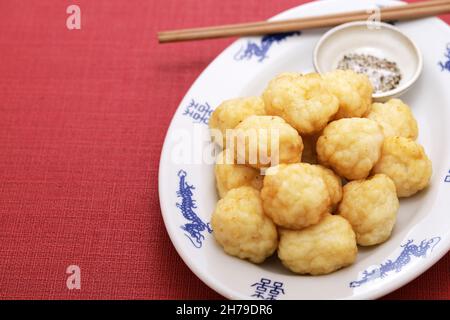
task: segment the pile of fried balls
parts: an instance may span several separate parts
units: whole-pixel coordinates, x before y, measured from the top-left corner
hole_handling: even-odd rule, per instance
[[[276,251],[283,265],[295,273],[317,275],[330,273],[354,263],[359,246],[373,246],[388,240],[394,227],[399,206],[399,197],[409,197],[428,186],[432,172],[432,165],[423,148],[416,140],[418,135],[417,123],[409,107],[399,99],[392,99],[384,103],[372,103],[372,86],[367,76],[348,70],[337,70],[323,75],[315,74],[283,73],[270,82],[261,97],[238,98],[223,102],[211,116],[209,124],[212,131],[221,132],[223,136],[212,135],[213,140],[223,148],[216,161],[215,172],[219,200],[211,219],[214,236],[227,254],[256,263],[261,263]],[[256,137],[256,143],[251,143],[240,135],[231,135],[237,142],[231,144],[227,137],[236,130],[240,132],[261,131]],[[273,166],[259,154],[273,155],[278,154],[278,164]],[[274,146],[273,137],[266,132],[277,131],[278,144]],[[255,162],[249,159],[252,152],[257,155]]]

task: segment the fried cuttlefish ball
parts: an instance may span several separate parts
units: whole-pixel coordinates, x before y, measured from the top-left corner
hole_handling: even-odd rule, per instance
[[[261,192],[261,196],[265,213],[279,226],[291,229],[301,229],[319,222],[323,215],[329,211],[331,203],[328,187],[323,178],[322,174],[315,166],[304,163],[281,165],[276,167],[272,167],[267,170],[263,185]]]
[[[381,147],[384,137],[378,124],[373,120],[362,118],[346,118],[331,122],[324,130],[323,133],[319,138],[316,145],[319,163],[327,167],[331,167],[338,175],[349,180],[362,179],[367,177],[380,156]]]
[[[302,139],[298,132],[281,118],[276,116],[250,116],[241,122],[233,131],[236,138],[234,141],[237,163],[241,164],[244,163],[255,168],[264,168],[281,163],[295,163],[300,161],[303,148],[303,144]]]
[[[383,133],[385,137],[400,136],[414,140],[418,137],[418,128],[417,123],[408,105],[407,105],[398,99],[392,99],[385,103],[374,103],[369,114],[368,113],[367,118],[374,120],[381,126]]]
[[[259,97],[248,97],[246,98],[238,98],[224,101],[223,103],[218,106],[212,114],[209,121],[209,126],[211,130],[213,141],[217,143],[221,146],[225,146],[226,138],[225,140],[227,130],[233,129],[247,117],[253,115],[265,115],[265,109],[263,100]]]
[[[338,98],[339,102],[339,109],[335,116],[335,119],[358,117],[361,117],[369,111],[372,101],[372,96],[373,90],[372,85],[367,75],[357,73],[351,70],[336,70],[325,74],[323,76],[326,86],[330,92]]]
[[[343,189],[343,200],[339,206],[338,213],[350,222],[356,234],[357,244],[364,246],[375,245],[386,241],[390,236],[396,220],[397,212],[399,208],[399,203],[394,182],[387,176],[383,174],[377,174],[369,179],[352,181],[345,185]]]
[[[304,75],[292,73],[284,73],[272,80],[264,92],[263,97],[267,114],[280,116],[296,129],[301,134],[310,134],[321,131],[337,112],[339,105],[338,99],[334,95],[330,93],[320,75],[316,74],[310,74]]]
[[[247,259],[255,263],[260,263],[273,254],[277,247],[278,239],[277,230],[274,224],[269,218],[264,215],[259,191],[250,187],[246,186],[230,190],[223,199],[219,200],[211,220],[214,235],[216,240],[223,248],[226,253],[243,259]]]
[[[432,164],[421,145],[410,139],[402,137],[390,137],[385,139],[382,147],[381,158],[375,166],[373,172],[386,174],[394,181],[396,188],[398,197],[407,197],[414,194],[428,186],[432,173]]]
[[[357,254],[357,246],[354,232],[349,222],[340,216],[328,214],[317,224],[301,230],[290,230],[284,229],[280,230],[280,238],[278,250],[278,255],[283,264],[289,269],[295,273],[316,275],[327,274],[346,266],[350,265],[355,261]]]
[[[262,188],[263,178],[260,174],[259,170],[240,164],[236,164],[235,161],[234,156],[231,150],[224,150],[217,157],[215,168],[216,185],[220,198],[223,198],[229,190],[244,186],[250,186],[259,190]]]
[[[342,198],[343,193],[342,188],[342,181],[340,177],[336,175],[333,171],[327,168],[320,165],[313,166],[320,172],[325,183],[330,197],[331,205],[331,211],[334,211],[335,207],[338,205]]]

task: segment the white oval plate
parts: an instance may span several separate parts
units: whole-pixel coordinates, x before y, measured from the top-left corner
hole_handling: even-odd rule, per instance
[[[430,18],[416,21],[398,23],[395,25],[412,38],[423,52],[424,66],[423,74],[413,88],[402,97],[412,108],[420,127],[419,141],[425,148],[433,163],[433,175],[430,188],[411,198],[402,199],[397,223],[391,237],[386,243],[370,248],[360,248],[357,261],[351,266],[325,276],[298,276],[285,269],[275,257],[259,266],[227,255],[215,241],[208,224],[217,200],[212,161],[201,156],[210,148],[207,120],[212,108],[226,99],[242,96],[259,95],[271,78],[283,71],[293,71],[304,72],[313,70],[312,59],[313,48],[320,37],[326,30],[306,31],[286,37],[246,38],[236,41],[214,60],[195,82],[182,101],[175,114],[167,134],[161,157],[159,173],[159,193],[162,212],[166,228],[178,253],[193,272],[210,287],[228,299],[372,299],[386,294],[404,285],[418,276],[440,259],[450,249],[450,164],[449,147],[450,135],[448,123],[450,116],[450,28],[439,19]],[[377,5],[392,5],[396,2],[385,0],[347,0],[344,7],[341,0],[326,0],[299,6],[276,16],[274,20],[371,8]]]

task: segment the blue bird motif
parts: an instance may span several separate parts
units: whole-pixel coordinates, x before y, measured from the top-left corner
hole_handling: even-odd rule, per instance
[[[201,248],[203,241],[205,237],[202,233],[205,231],[212,234],[212,230],[209,223],[204,223],[197,215],[194,211],[194,209],[197,209],[196,202],[193,198],[193,192],[191,191],[195,189],[194,185],[189,185],[186,181],[187,173],[183,170],[178,171],[179,183],[179,189],[177,192],[177,197],[181,198],[181,202],[176,203],[176,205],[180,210],[184,218],[190,222],[181,226],[181,229],[185,231],[185,235],[191,242],[196,248]]]
[[[245,46],[241,47],[241,49],[235,54],[234,59],[238,61],[243,60],[249,60],[253,58],[253,57],[257,57],[260,63],[268,57],[268,53],[273,44],[278,43],[284,40],[289,37],[296,35],[300,35],[302,33],[299,31],[296,32],[283,33],[277,34],[267,35],[263,37],[259,43],[254,42],[249,40]]]
[[[400,272],[404,266],[411,262],[412,257],[420,257],[425,258],[428,251],[432,251],[434,247],[438,244],[441,239],[440,237],[436,237],[429,239],[425,239],[421,241],[419,245],[415,245],[413,240],[408,240],[405,245],[400,245],[403,249],[398,257],[393,261],[389,260],[372,269],[368,269],[363,272],[360,280],[350,282],[349,286],[353,288],[358,287],[366,283],[380,278],[381,279],[387,276],[391,272]]]
[[[446,70],[450,72],[450,42],[449,44],[448,42],[446,50],[448,51],[443,55],[446,57],[447,61],[442,62],[441,60],[439,63],[438,63],[441,68],[441,72],[442,71]]]

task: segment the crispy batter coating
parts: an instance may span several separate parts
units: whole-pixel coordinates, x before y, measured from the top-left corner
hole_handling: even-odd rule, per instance
[[[220,198],[223,198],[229,190],[244,186],[250,186],[258,190],[261,190],[263,183],[263,176],[261,176],[259,170],[243,165],[235,163],[233,154],[231,150],[224,150],[217,157],[215,168],[216,185]]]
[[[298,164],[280,165],[276,167],[272,167],[267,170],[261,195],[262,200],[265,213],[278,225],[286,228],[295,229],[300,229],[318,223],[321,218],[330,208],[331,201],[327,186],[320,171],[315,166],[304,163],[296,163]]]
[[[310,134],[321,131],[337,112],[339,106],[338,99],[328,91],[320,75],[316,74],[310,74],[304,75],[292,73],[285,73],[280,75],[271,81],[263,94],[263,98],[267,114],[281,116],[301,134]]]
[[[280,117],[272,116],[250,116],[241,122],[233,131],[236,136],[235,144],[235,148],[237,163],[244,163],[256,168],[264,168],[281,163],[295,163],[300,161],[303,148],[303,144],[302,139],[296,130],[293,128]]]
[[[340,176],[349,180],[362,179],[367,177],[374,165],[379,160],[381,147],[384,137],[378,124],[373,120],[361,118],[344,118],[330,123],[324,130],[317,142],[317,151],[319,162],[326,167],[330,167]]]
[[[414,194],[428,186],[432,173],[432,164],[421,145],[410,139],[402,137],[390,137],[385,139],[383,145],[380,159],[374,168],[373,173],[383,173],[387,175],[394,181],[397,191],[398,197],[408,197]]]
[[[408,197],[428,186],[432,173],[432,165],[422,146],[414,141],[418,135],[417,123],[409,107],[399,99],[392,99],[385,103],[372,103],[373,88],[368,76],[349,70],[336,70],[323,75],[315,74],[284,73],[271,80],[262,96],[234,99],[223,102],[211,115],[209,123],[212,139],[224,149],[216,159],[215,172],[217,188],[220,198],[212,215],[211,222],[215,238],[227,254],[256,263],[261,263],[277,249],[282,264],[295,273],[316,275],[327,274],[354,263],[357,255],[357,244],[364,246],[376,245],[388,240],[394,227],[399,207],[399,197]],[[350,181],[343,187],[343,180]],[[266,171],[263,177],[260,171]]]
[[[217,241],[223,248],[226,253],[243,259],[247,259],[255,263],[260,263],[273,254],[277,247],[278,237],[276,228],[272,221],[264,215],[260,196],[257,190],[247,186],[242,187],[230,190],[223,199],[219,200],[212,216],[211,222],[213,229],[213,233]]]
[[[361,117],[369,111],[372,101],[372,96],[373,90],[372,85],[367,75],[357,73],[351,70],[336,70],[325,74],[323,76],[326,86],[330,92],[338,98],[339,102],[339,109],[335,116],[335,119],[357,117]]]
[[[226,129],[233,129],[246,118],[252,115],[265,115],[265,109],[263,100],[259,97],[248,97],[246,98],[238,98],[225,101],[217,107],[211,115],[209,122],[209,127],[212,129],[217,129],[221,133],[221,137],[212,134],[212,139],[221,146],[225,147],[226,139]]]
[[[278,255],[284,265],[295,273],[316,275],[327,274],[349,265],[356,261],[357,249],[355,235],[349,223],[343,217],[328,214],[317,224],[301,230],[290,230],[284,229],[280,230],[280,240],[278,250]]]
[[[418,128],[417,123],[408,105],[407,105],[398,99],[392,99],[385,103],[374,103],[369,114],[368,113],[367,118],[374,120],[381,126],[383,133],[385,137],[400,136],[414,140],[418,137]]]
[[[399,203],[394,182],[387,176],[383,174],[377,174],[369,179],[352,181],[344,186],[343,191],[343,200],[339,206],[338,213],[350,222],[356,234],[357,244],[365,246],[375,245],[386,241],[390,236],[396,220],[397,212],[399,208]]]
[[[328,191],[330,196],[331,204],[331,211],[334,211],[335,207],[338,205],[342,198],[343,193],[342,192],[342,181],[340,177],[336,175],[333,171],[323,166],[319,165],[313,166],[318,169],[324,180]]]

